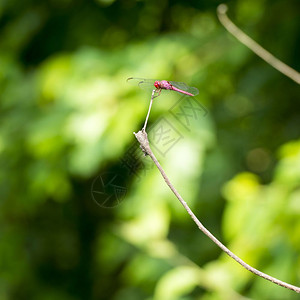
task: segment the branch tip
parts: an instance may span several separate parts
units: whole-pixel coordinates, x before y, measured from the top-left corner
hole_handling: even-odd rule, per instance
[[[217,12],[220,14],[226,14],[228,10],[228,6],[225,4],[220,4],[217,8]]]

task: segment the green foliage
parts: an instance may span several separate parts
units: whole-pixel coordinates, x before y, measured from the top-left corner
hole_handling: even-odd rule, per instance
[[[216,3],[212,1],[88,1],[71,0],[59,1],[0,1],[0,92],[0,299],[123,299],[298,299],[296,294],[254,276],[223,254],[197,229],[179,203],[170,192],[149,158],[142,156],[132,133],[142,128],[151,94],[125,82],[129,76],[182,81],[200,90],[197,100],[209,113],[198,118],[191,118],[187,127],[177,120],[172,109],[179,99],[175,93],[163,94],[155,99],[150,117],[149,134],[153,149],[173,183],[202,222],[234,252],[251,265],[280,279],[299,286],[300,196],[299,87],[262,61],[228,34],[216,19]],[[299,18],[295,17],[298,1],[239,1],[231,2],[230,16],[263,46],[293,67],[299,70]],[[159,146],[161,123],[171,124],[178,140],[165,154]],[[117,181],[107,196],[102,180],[116,175]],[[133,150],[140,157],[136,159],[128,154]]]

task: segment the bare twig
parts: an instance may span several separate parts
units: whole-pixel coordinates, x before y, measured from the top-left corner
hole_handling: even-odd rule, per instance
[[[147,124],[151,109],[153,101],[153,100],[155,97],[154,95],[156,90],[154,89],[152,92],[151,98],[148,111],[145,122],[143,128],[144,132],[146,129]]]
[[[156,158],[151,149],[149,143],[146,131],[143,129],[138,132],[134,134],[140,144],[143,151],[146,155],[149,155],[159,170],[166,183],[172,191],[196,224],[201,231],[206,235],[219,247],[227,254],[236,261],[240,264],[246,269],[257,275],[278,285],[294,291],[300,294],[300,287],[295,286],[282,281],[264,273],[252,267],[246,263],[236,255],[232,252],[224,245],[208,230],[205,227],[198,219],[195,215],[170,181],[165,172]]]
[[[288,77],[300,85],[300,73],[295,70],[284,63],[278,59],[269,52],[262,47],[256,42],[248,36],[235,25],[228,17],[226,13],[228,9],[225,4],[220,4],[217,9],[218,17],[220,21],[227,30],[242,43],[245,45],[260,57],[280,72]]]
[[[144,127],[139,132],[134,134],[140,144],[140,146],[145,155],[149,155],[159,170],[166,183],[172,191],[196,224],[201,231],[206,235],[219,247],[227,254],[245,268],[255,274],[276,284],[294,291],[300,294],[300,287],[295,286],[282,281],[277,279],[262,272],[252,267],[246,263],[236,255],[232,252],[224,245],[211,233],[205,227],[198,219],[181,196],[176,189],[171,183],[165,172],[156,158],[151,149],[149,143],[147,135],[146,130],[145,130],[149,116],[152,104],[154,98],[155,90],[153,90],[149,107]]]

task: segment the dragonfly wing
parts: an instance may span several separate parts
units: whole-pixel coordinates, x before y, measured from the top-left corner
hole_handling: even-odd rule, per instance
[[[199,94],[199,90],[197,88],[193,87],[191,87],[187,85],[183,82],[179,82],[171,81],[169,82],[175,87],[182,90],[190,93],[194,95],[195,96]]]
[[[127,81],[128,83],[136,85],[143,89],[155,89],[154,84],[155,80],[153,79],[137,78],[131,77],[127,79]]]
[[[199,90],[195,87],[189,87],[189,89],[187,91],[195,96],[199,94]]]

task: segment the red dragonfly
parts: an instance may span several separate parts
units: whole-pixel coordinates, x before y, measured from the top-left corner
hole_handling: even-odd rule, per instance
[[[184,83],[183,82],[179,82],[163,80],[156,80],[140,78],[135,78],[131,77],[127,79],[127,81],[128,82],[136,83],[139,87],[144,88],[148,88],[155,89],[159,96],[162,90],[172,90],[176,92],[190,96],[195,96],[200,93],[198,89],[194,87],[190,87]]]

